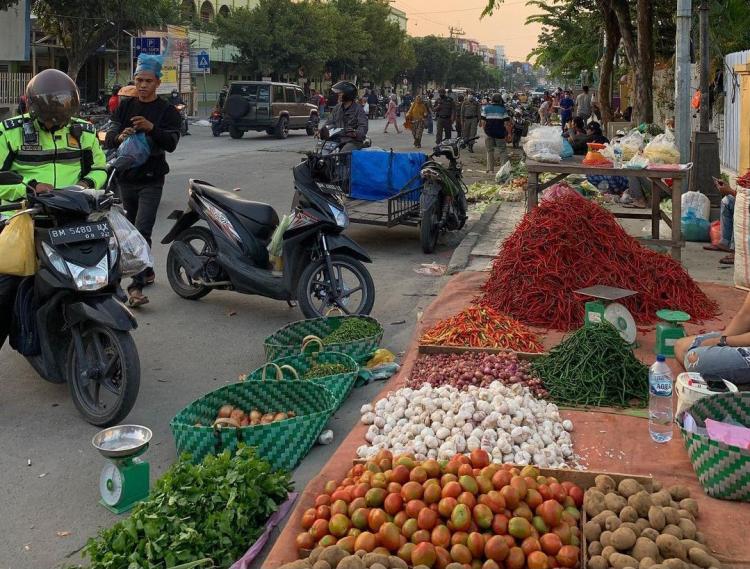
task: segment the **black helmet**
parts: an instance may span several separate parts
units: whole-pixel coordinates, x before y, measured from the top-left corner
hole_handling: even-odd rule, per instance
[[[352,101],[356,98],[358,91],[356,85],[351,82],[347,81],[340,81],[332,86],[332,91],[338,94],[342,94],[343,100],[348,101]]]
[[[29,81],[26,91],[31,116],[44,124],[50,124],[54,126],[62,126],[68,123],[73,115],[78,113],[80,106],[79,92],[75,83],[67,74],[55,69],[47,69],[37,74]]]
[[[502,95],[498,93],[497,93],[493,95],[491,100],[493,104],[501,104],[503,101]]]

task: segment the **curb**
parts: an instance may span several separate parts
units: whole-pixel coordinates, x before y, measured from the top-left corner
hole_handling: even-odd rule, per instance
[[[454,251],[448,264],[448,268],[446,274],[451,275],[459,272],[466,268],[469,264],[472,251],[481,237],[485,234],[503,202],[496,202],[488,205],[478,220],[464,237],[461,242]]]

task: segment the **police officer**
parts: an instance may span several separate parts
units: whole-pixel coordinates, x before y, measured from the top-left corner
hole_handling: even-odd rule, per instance
[[[94,126],[80,119],[72,118],[79,110],[80,101],[78,89],[71,78],[59,70],[49,69],[41,72],[32,78],[26,89],[29,113],[0,122],[0,170],[15,172],[23,176],[25,183],[32,187],[37,194],[72,185],[94,188],[101,188],[107,181],[106,159],[97,139]],[[15,295],[20,278],[9,275],[0,275],[0,348],[8,334]],[[26,197],[27,187],[22,184],[0,185],[0,199],[4,202],[18,201]]]
[[[462,131],[464,139],[468,140],[476,136],[478,122],[481,114],[481,105],[476,97],[472,92],[464,101],[460,108],[460,114],[462,126]],[[469,152],[473,152],[473,142],[468,145]]]
[[[462,120],[461,109],[463,105],[465,99],[464,95],[458,95],[456,103],[456,116],[455,120],[456,136],[461,138],[462,134]]]
[[[343,144],[341,151],[345,152],[362,148],[368,131],[368,118],[362,106],[357,101],[357,86],[347,81],[341,81],[332,86],[332,91],[338,95],[339,101],[332,111],[329,119],[326,123],[326,128],[344,128],[344,135],[340,139]]]
[[[436,143],[439,144],[444,139],[450,138],[452,133],[452,125],[455,120],[456,111],[455,107],[455,103],[452,98],[447,96],[445,89],[440,89],[438,98],[433,108],[434,113],[437,119],[436,138]]]

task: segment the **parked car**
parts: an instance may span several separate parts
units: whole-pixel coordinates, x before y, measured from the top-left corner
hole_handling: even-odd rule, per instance
[[[318,107],[310,103],[301,88],[292,84],[273,82],[251,81],[237,81],[230,84],[224,107],[224,120],[231,137],[239,140],[246,131],[264,131],[281,139],[287,138],[290,129],[305,129],[308,135],[314,135],[319,122]]]

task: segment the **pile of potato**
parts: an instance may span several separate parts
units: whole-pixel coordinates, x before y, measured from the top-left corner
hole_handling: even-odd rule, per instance
[[[634,479],[623,479],[618,486],[610,476],[600,475],[595,478],[595,486],[586,491],[583,505],[589,520],[584,526],[583,532],[588,544],[588,569],[720,569],[720,562],[711,555],[702,533],[698,532],[694,523],[698,513],[698,503],[690,497],[689,490],[683,486],[673,486],[664,490],[659,483],[654,482],[654,491],[649,493]]]
[[[238,428],[243,427],[267,424],[288,419],[295,416],[294,411],[284,412],[276,412],[264,413],[256,409],[246,412],[239,408],[228,404],[222,406],[218,411],[214,425],[217,421],[224,426],[233,426]],[[195,426],[201,426],[199,423]]]
[[[355,554],[351,554],[336,545],[325,547],[316,547],[307,559],[302,559],[285,564],[279,569],[408,569],[407,563],[399,557],[375,553],[368,553],[361,549]],[[417,566],[413,569],[430,569],[425,566]]]

